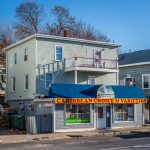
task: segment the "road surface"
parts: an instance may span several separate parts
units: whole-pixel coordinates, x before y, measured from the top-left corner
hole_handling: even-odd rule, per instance
[[[100,136],[96,136],[94,137],[75,137],[68,139],[61,140],[57,140],[37,141],[28,143],[14,144],[0,144],[0,150],[51,150],[49,149],[56,150],[99,150],[150,150],[150,136],[144,137],[139,137],[141,138],[135,137],[130,138],[128,137],[123,137],[125,138],[119,137],[110,137],[112,136],[104,137]]]

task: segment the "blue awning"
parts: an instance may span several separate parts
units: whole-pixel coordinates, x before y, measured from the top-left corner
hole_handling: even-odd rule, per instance
[[[51,98],[95,98],[97,93],[97,91],[100,86],[101,85],[94,85],[78,84],[52,84],[50,89],[49,96]]]
[[[102,85],[95,85],[77,84],[52,84],[50,88],[49,95],[50,98],[96,98],[97,96],[97,92],[99,88]],[[135,86],[111,86],[114,92],[115,96],[114,98],[146,98],[143,91],[139,87]]]
[[[146,98],[146,95],[145,97],[144,93],[140,87],[134,86],[111,86],[114,92],[115,96],[115,98]]]

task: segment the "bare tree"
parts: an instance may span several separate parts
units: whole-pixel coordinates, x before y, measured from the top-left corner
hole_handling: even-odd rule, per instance
[[[40,31],[40,27],[42,19],[43,21],[44,13],[42,5],[40,5],[34,2],[27,2],[20,4],[16,9],[16,17],[18,20],[18,21],[15,26],[16,32],[16,34],[19,38],[20,39],[24,38],[31,35],[35,33],[39,33]]]
[[[4,50],[3,52],[3,48],[7,47],[8,46],[14,42],[15,42],[15,37],[13,27],[9,25],[0,25],[0,66],[5,67],[6,65],[6,56]]]
[[[103,41],[107,42],[111,40],[107,37],[107,35],[101,32],[90,25],[87,24],[82,21],[78,21],[76,18],[71,15],[69,9],[62,6],[55,6],[52,10],[52,16],[54,16],[54,22],[52,24],[48,23],[46,23],[46,33],[58,36],[64,36],[64,30],[70,30],[72,32],[71,36],[76,38],[80,38],[90,40],[94,40]]]
[[[54,17],[54,23],[51,24],[47,23],[46,28],[47,28],[47,32],[50,34],[58,36],[63,36],[64,30],[74,30],[74,26],[76,25],[76,21],[75,17],[71,16],[69,9],[62,6],[55,6],[52,10],[51,12]]]
[[[74,35],[75,37],[89,40],[93,40],[102,41],[109,42],[110,40],[107,36],[107,35],[98,30],[97,30],[93,27],[92,26],[85,23],[81,21],[78,21],[77,25],[75,27],[74,32],[75,30]]]

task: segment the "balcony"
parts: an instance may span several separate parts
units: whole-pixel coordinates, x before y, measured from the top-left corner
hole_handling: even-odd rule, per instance
[[[101,59],[88,58],[82,57],[74,57],[72,58],[64,59],[64,64],[65,72],[75,71],[75,70],[79,71],[90,72],[108,72],[112,73],[115,72],[119,72],[118,67],[118,62],[117,60]]]

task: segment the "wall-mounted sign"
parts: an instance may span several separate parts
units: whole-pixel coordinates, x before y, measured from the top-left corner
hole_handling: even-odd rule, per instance
[[[53,106],[53,103],[45,103],[44,106],[48,108]]]
[[[131,98],[55,98],[55,104],[134,104],[143,103],[147,103],[147,99],[143,99],[141,98],[137,99]]]
[[[114,92],[111,86],[107,86],[101,85],[103,86],[100,86],[97,92],[97,98],[114,98],[115,96]]]

